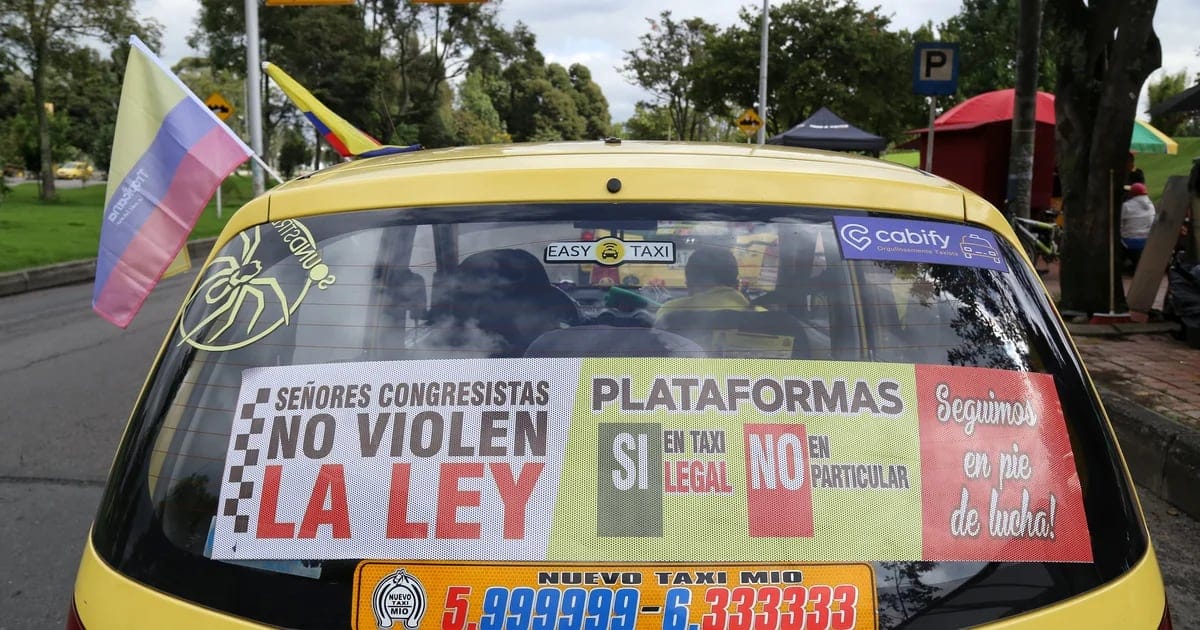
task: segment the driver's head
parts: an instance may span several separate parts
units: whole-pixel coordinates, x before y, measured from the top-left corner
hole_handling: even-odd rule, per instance
[[[685,279],[688,289],[693,292],[724,286],[738,288],[738,267],[736,259],[729,250],[717,247],[702,247],[691,254],[685,266]]]

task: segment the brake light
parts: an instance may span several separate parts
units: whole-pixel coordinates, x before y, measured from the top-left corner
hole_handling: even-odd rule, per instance
[[[74,600],[72,597],[65,626],[66,630],[86,630],[78,614]]]
[[[594,241],[594,232],[590,230],[586,230],[581,233],[581,241]]]
[[[1164,598],[1164,609],[1162,618],[1158,627],[1158,630],[1173,630],[1173,625],[1171,619],[1169,608],[1169,601]]]

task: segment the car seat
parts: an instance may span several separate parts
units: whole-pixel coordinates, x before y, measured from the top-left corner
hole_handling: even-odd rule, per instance
[[[516,249],[494,249],[470,254],[446,279],[446,284],[431,312],[431,323],[451,326],[460,330],[459,343],[477,348],[490,344],[491,356],[519,356],[531,341],[546,331],[577,323],[579,319],[578,307],[568,295],[550,283],[549,278],[540,261],[530,253]],[[477,339],[466,333],[473,327],[486,334],[487,339]]]

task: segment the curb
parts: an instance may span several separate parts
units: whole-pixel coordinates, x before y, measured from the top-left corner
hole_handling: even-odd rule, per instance
[[[88,259],[31,268],[19,271],[0,273],[0,297],[8,296],[41,289],[93,281],[95,277],[96,259]],[[216,241],[214,237],[187,242],[188,254],[192,259],[206,257]]]
[[[1072,336],[1111,337],[1119,337],[1134,334],[1149,334],[1174,333],[1180,330],[1180,324],[1172,321],[1158,321],[1158,322],[1098,324],[1078,323],[1066,322],[1066,328]]]
[[[1200,494],[1195,491],[1200,484],[1200,435],[1156,412],[1141,406],[1111,391],[1100,389],[1100,395],[1118,439],[1126,462],[1135,481],[1163,499],[1194,518],[1200,519]]]

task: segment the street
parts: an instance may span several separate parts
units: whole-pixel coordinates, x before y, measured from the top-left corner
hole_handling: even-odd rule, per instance
[[[4,558],[3,587],[0,591],[0,630],[63,627],[79,556],[127,415],[168,325],[192,280],[192,273],[162,282],[128,330],[117,329],[90,310],[91,285],[67,286],[0,299],[0,402],[0,431],[4,446],[0,451],[0,555]],[[1141,489],[1142,500],[1166,580],[1176,628],[1200,627],[1200,524]]]

